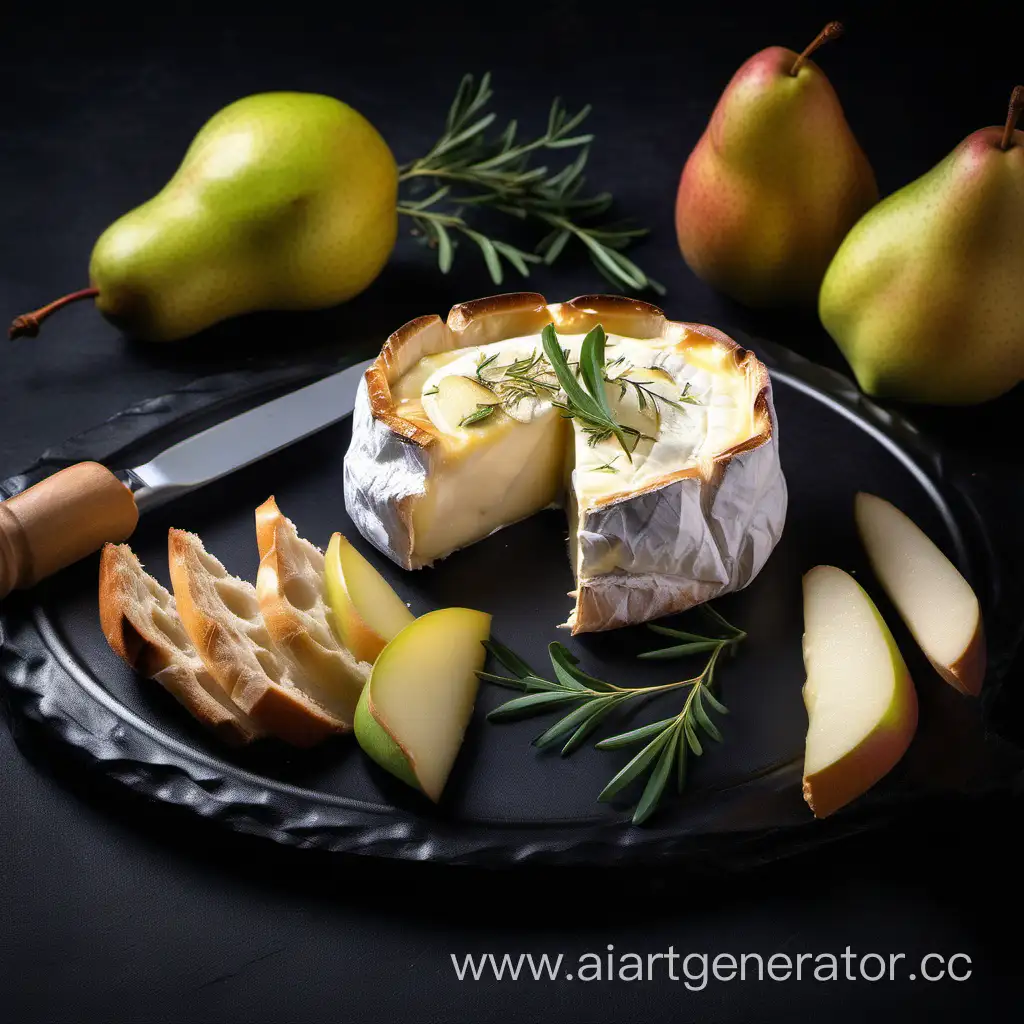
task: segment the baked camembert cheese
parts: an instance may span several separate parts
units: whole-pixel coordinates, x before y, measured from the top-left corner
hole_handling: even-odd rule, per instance
[[[365,539],[406,569],[422,568],[546,507],[562,506],[568,513],[570,557],[576,579],[575,604],[565,625],[576,633],[616,628],[677,612],[748,584],[757,575],[782,533],[788,496],[779,460],[770,380],[758,359],[713,327],[671,321],[650,304],[614,296],[588,296],[549,306],[541,295],[521,292],[454,306],[445,322],[436,316],[417,318],[393,334],[366,373],[356,400],[351,444],[345,460],[345,507]],[[600,385],[617,430],[604,429],[576,408],[552,361],[584,384]],[[588,378],[580,362],[586,336],[600,325],[604,364]],[[553,324],[558,348],[546,355],[543,331]]]

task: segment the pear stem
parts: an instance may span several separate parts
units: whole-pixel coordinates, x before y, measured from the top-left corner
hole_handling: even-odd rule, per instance
[[[18,316],[12,322],[9,328],[9,339],[13,340],[22,336],[34,337],[38,335],[42,322],[55,312],[72,303],[97,296],[99,292],[99,288],[91,287],[65,295],[32,312]]]
[[[1011,96],[1007,118],[1002,136],[1000,148],[1005,151],[1011,147],[1011,142],[1016,125],[1024,109],[1024,85],[1016,85]]]
[[[837,21],[832,21],[826,25],[810,44],[800,53],[794,62],[790,71],[790,75],[795,77],[809,57],[827,41],[840,37],[844,30],[843,25]]]

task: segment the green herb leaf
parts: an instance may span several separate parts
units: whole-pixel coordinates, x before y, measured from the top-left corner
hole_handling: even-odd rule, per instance
[[[714,640],[690,642],[681,645],[642,653],[637,656],[639,659],[656,660],[676,658],[717,649],[721,642]]]
[[[562,748],[561,756],[567,756],[578,748],[586,738],[594,732],[605,718],[622,702],[622,698],[609,698],[602,707],[579,726]]]
[[[616,750],[642,742],[658,734],[676,721],[676,716],[660,720],[602,740],[595,745],[596,749],[605,751]]]
[[[521,658],[505,645],[493,639],[483,641],[483,645],[490,654],[509,671],[521,678],[537,675],[533,669]]]
[[[491,277],[494,283],[500,285],[503,279],[503,272],[500,258],[493,242],[487,237],[476,231],[464,228],[464,233],[476,243],[481,251]]]
[[[494,720],[512,719],[567,708],[563,715],[535,738],[534,744],[544,749],[560,744],[563,757],[577,749],[616,710],[632,700],[685,688],[688,694],[679,713],[597,741],[596,750],[616,750],[638,745],[642,748],[612,778],[600,793],[599,800],[610,800],[649,770],[650,774],[634,810],[633,822],[641,825],[656,811],[674,773],[676,790],[682,791],[686,783],[689,756],[703,756],[705,749],[700,733],[719,744],[724,738],[718,723],[712,719],[709,709],[725,716],[727,707],[714,695],[715,672],[722,655],[742,642],[746,635],[715,612],[711,613],[718,627],[729,635],[713,638],[652,624],[652,631],[687,641],[651,655],[665,657],[711,651],[700,675],[668,684],[633,687],[615,685],[590,675],[579,668],[579,659],[559,641],[548,646],[555,677],[552,681],[536,676],[524,661],[494,640],[485,646],[507,669],[515,673],[515,678],[478,673],[481,678],[527,692],[492,711],[488,717]],[[602,365],[605,355],[598,353]]]
[[[447,274],[451,268],[454,256],[454,247],[449,233],[446,227],[441,222],[434,222],[433,226],[436,233],[438,248],[438,262],[439,268],[443,274]]]
[[[565,353],[559,344],[554,324],[550,323],[542,329],[541,337],[544,354],[555,373],[562,389],[565,393],[571,406],[596,412],[591,398],[585,391],[570,368]]]
[[[542,252],[544,264],[550,265],[557,259],[564,249],[567,243],[572,236],[571,232],[563,229],[554,232],[548,236],[550,241],[545,240],[546,244],[542,242],[537,251]]]
[[[718,700],[716,698],[710,689],[705,689],[703,695],[703,696],[719,714],[726,715],[729,713],[727,707]]]
[[[443,273],[451,267],[456,247],[445,243],[443,229],[458,231],[471,238],[483,254],[493,281],[502,282],[501,258],[525,275],[532,258],[503,239],[510,251],[502,251],[496,238],[489,239],[494,247],[493,253],[474,236],[482,234],[462,213],[486,207],[512,217],[556,230],[538,249],[548,265],[558,258],[572,238],[583,243],[597,262],[604,256],[606,273],[619,282],[629,279],[631,287],[661,287],[625,258],[616,259],[617,251],[645,233],[644,229],[599,221],[613,202],[609,193],[586,194],[584,173],[594,135],[578,130],[591,111],[587,105],[571,116],[558,98],[552,104],[545,133],[535,138],[519,142],[517,121],[513,120],[493,136],[488,132],[497,117],[487,109],[493,97],[488,73],[478,82],[470,75],[463,76],[446,119],[443,133],[425,155],[400,167],[400,183],[410,183],[411,196],[399,202],[398,212],[413,219],[415,232],[429,244],[438,246],[438,263]],[[564,154],[572,154],[565,165],[551,168],[531,162],[542,151],[556,158]],[[420,179],[432,179],[441,186],[424,198],[415,198]]]
[[[606,785],[599,795],[597,799],[603,803],[612,799],[643,772],[660,753],[673,734],[670,728],[662,731],[624,766]]]
[[[705,733],[718,742],[722,742],[723,736],[718,728],[708,715],[702,704],[702,692],[697,692],[693,704],[693,714],[695,719]]]
[[[476,674],[479,679],[490,682],[509,688],[525,691],[527,687],[525,680],[518,677],[508,677],[495,674],[484,671],[477,671]]]
[[[744,637],[748,634],[729,623],[710,603],[706,603],[697,607],[700,613],[706,617],[711,619],[723,629],[731,636],[740,636]]]
[[[584,695],[569,693],[562,690],[554,692],[541,692],[528,694],[522,697],[516,698],[492,710],[486,717],[491,721],[503,721],[523,717],[527,717],[550,709],[551,707],[582,699]]]
[[[549,645],[549,657],[558,678],[563,681],[566,676],[576,684],[596,690],[605,691],[615,689],[612,685],[589,674],[578,668],[578,661],[566,647],[556,640]]]
[[[460,427],[469,426],[482,421],[490,417],[497,409],[497,405],[491,404],[478,404],[476,410],[461,419],[458,424]]]
[[[507,243],[495,239],[492,244],[495,250],[502,256],[525,277],[529,277],[529,270],[528,263],[537,263],[541,262],[539,257],[531,253],[524,252]]]
[[[627,430],[612,417],[604,390],[604,333],[599,324],[584,339],[585,354],[581,348],[580,372],[589,388],[585,390],[570,367],[566,354],[560,346],[553,323],[542,329],[542,344],[545,355],[566,395],[565,405],[554,404],[563,409],[565,415],[580,420],[590,435],[589,443],[593,444],[614,435],[620,443],[630,462],[632,461],[632,450],[626,439]],[[594,366],[599,370],[599,397],[589,392]],[[637,441],[640,435],[635,431],[631,431]],[[600,334],[594,334],[600,327]]]
[[[607,697],[587,702],[570,713],[548,728],[533,741],[534,745],[540,748],[544,748],[559,742],[566,738],[595,714],[600,711],[604,710],[614,703],[614,697]]]
[[[632,820],[635,825],[641,825],[649,818],[656,808],[666,787],[677,752],[674,728],[662,747],[654,769],[650,776],[634,812]]]
[[[677,774],[676,781],[677,792],[681,794],[684,790],[687,776],[688,752],[688,746],[684,730],[678,729],[675,743],[677,748],[676,759]]]
[[[588,332],[582,343],[580,355],[580,367],[585,386],[597,405],[609,420],[614,419],[605,391],[604,382],[606,335],[602,325],[598,324]]]
[[[689,746],[693,753],[697,756],[703,755],[703,748],[698,738],[694,727],[689,719],[684,719],[683,726]]]
[[[652,623],[648,623],[647,628],[651,631],[663,635],[680,639],[696,641],[704,641],[714,639],[702,635],[675,629]]]

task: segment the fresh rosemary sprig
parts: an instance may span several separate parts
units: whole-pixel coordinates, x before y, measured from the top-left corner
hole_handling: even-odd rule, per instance
[[[542,678],[505,646],[492,640],[485,645],[493,656],[513,675],[503,676],[487,672],[478,673],[481,678],[504,686],[524,690],[526,695],[507,702],[489,713],[488,719],[492,721],[509,721],[542,713],[557,707],[573,704],[580,705],[534,739],[534,745],[544,748],[560,743],[563,757],[575,750],[612,710],[637,697],[665,691],[686,685],[688,681],[674,682],[655,687],[620,687],[588,675],[578,667],[578,661],[562,643],[552,642],[548,647],[555,680]]]
[[[498,404],[478,403],[475,410],[461,419],[458,424],[460,427],[469,426],[482,421],[490,417],[498,407]]]
[[[632,463],[632,454],[640,440],[646,437],[637,429],[619,423],[613,415],[605,391],[605,331],[599,323],[585,337],[580,350],[579,380],[570,366],[566,353],[560,346],[553,324],[549,324],[542,331],[542,343],[545,355],[553,370],[566,397],[564,402],[552,403],[562,409],[564,416],[578,420],[588,437],[588,444],[593,446],[614,436]]]
[[[453,232],[471,240],[480,250],[495,285],[502,283],[505,262],[527,277],[532,264],[553,264],[573,238],[583,245],[597,269],[619,289],[665,291],[621,252],[634,240],[646,234],[646,229],[599,221],[613,203],[609,192],[586,196],[584,170],[593,136],[576,131],[591,111],[589,105],[571,116],[558,98],[553,102],[544,134],[529,141],[517,141],[518,123],[511,120],[497,138],[485,134],[497,116],[486,110],[492,97],[490,73],[476,82],[472,75],[464,75],[448,114],[443,134],[425,156],[400,167],[400,182],[430,179],[440,186],[426,197],[401,200],[397,212],[412,218],[422,239],[437,250],[439,267],[444,274],[452,267],[457,243]],[[484,207],[521,220],[544,225],[547,232],[531,253],[502,240],[489,237],[469,222],[466,211]],[[530,164],[537,151],[576,151],[570,162],[556,170]]]
[[[646,744],[607,784],[597,798],[601,801],[610,801],[628,785],[650,770],[648,778],[633,814],[633,824],[641,824],[649,818],[660,802],[670,777],[675,774],[677,792],[681,793],[685,787],[688,752],[701,757],[703,749],[697,730],[719,743],[724,737],[710,716],[704,702],[721,715],[729,711],[712,693],[715,669],[725,644],[735,641],[719,641],[714,647],[704,670],[690,681],[690,688],[682,709],[676,716],[655,722],[600,741],[596,746],[599,750],[616,750],[641,743]]]
[[[655,633],[684,641],[683,643],[642,653],[637,658],[651,660],[665,660],[713,650],[718,645],[725,644],[730,651],[735,653],[736,648],[747,636],[746,632],[732,625],[709,604],[698,606],[698,611],[710,619],[720,632],[725,634],[720,637],[713,637],[663,626],[654,623],[648,624],[648,629]]]
[[[553,370],[541,354],[535,351],[529,356],[520,358],[507,365],[497,365],[495,361],[498,357],[497,352],[485,358],[478,364],[476,372],[477,379],[496,394],[502,407],[507,412],[514,414],[515,409],[523,399],[545,397],[549,399],[560,390]]]
[[[716,668],[723,653],[733,653],[746,636],[706,604],[702,609],[712,617],[723,636],[711,636],[652,625],[651,630],[685,642],[639,655],[643,658],[674,658],[710,651],[706,666],[697,676],[665,684],[640,687],[621,687],[590,675],[580,669],[578,660],[559,642],[550,643],[548,651],[555,679],[542,678],[522,659],[498,641],[489,641],[484,646],[511,675],[505,676],[487,672],[478,672],[479,678],[525,692],[488,713],[490,721],[508,721],[572,707],[569,712],[535,738],[534,745],[544,748],[560,744],[563,757],[578,748],[612,712],[633,700],[688,687],[685,703],[677,715],[613,736],[596,744],[598,750],[614,750],[645,742],[645,746],[606,785],[597,799],[610,800],[649,770],[650,775],[633,813],[633,823],[643,824],[657,808],[674,769],[678,792],[685,786],[688,753],[703,754],[700,732],[719,742],[723,735],[709,715],[708,708],[724,716],[728,709],[712,694]]]
[[[638,408],[641,412],[645,411],[649,404],[657,413],[659,403],[681,411],[681,405],[649,387],[651,381],[640,381],[620,375],[613,378],[604,378],[609,382],[620,387],[620,399],[624,397],[629,389],[633,389],[636,395]]]
[[[702,404],[697,397],[691,393],[691,386],[688,381],[684,386],[678,400],[681,403],[693,405],[700,405]]]

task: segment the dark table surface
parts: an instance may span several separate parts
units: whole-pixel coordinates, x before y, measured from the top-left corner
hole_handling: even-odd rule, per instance
[[[686,871],[532,870],[498,874],[303,853],[232,835],[137,800],[81,772],[45,737],[13,721],[0,738],[0,1017],[14,1021],[709,1020],[895,1019],[910,1013],[937,1019],[1020,1019],[1018,802],[988,802],[922,817],[738,877],[694,877]],[[284,4],[222,17],[211,6],[149,5],[122,16],[32,4],[4,17],[0,88],[0,310],[6,318],[84,283],[90,246],[107,223],[160,188],[204,118],[241,94],[279,88],[323,91],[346,99],[376,123],[402,161],[430,145],[461,72],[494,70],[499,109],[537,127],[552,96],[594,104],[592,179],[615,192],[621,209],[654,229],[635,257],[670,289],[662,304],[675,317],[747,329],[839,367],[841,362],[813,317],[748,312],[722,299],[690,275],[677,255],[670,216],[678,172],[731,72],[763,44],[803,46],[828,18],[845,15],[850,35],[820,57],[875,168],[884,195],[924,171],[972,129],[1001,121],[1010,88],[1021,77],[1019,12],[987,16],[980,7],[904,23],[888,8],[843,10],[775,4],[744,14],[737,5],[612,6],[564,3],[322,10]],[[406,319],[494,289],[470,253],[462,253],[451,276],[439,277],[428,254],[404,236],[388,269],[366,293],[345,307],[319,314],[251,317],[175,347],[128,344],[86,305],[68,311],[37,339],[6,348],[0,358],[0,479],[25,465],[45,448],[140,399],[200,376],[286,354],[302,358],[373,344]],[[899,981],[709,981],[705,988],[660,974],[651,982],[457,981],[450,955],[601,952],[611,944],[618,953],[844,953],[906,954]],[[921,426],[992,472],[1021,472],[1010,428],[1024,409],[1018,392],[984,410],[914,412]],[[536,273],[530,284],[555,299],[603,287],[585,262]],[[914,969],[926,953],[970,956],[970,978],[928,982]]]

